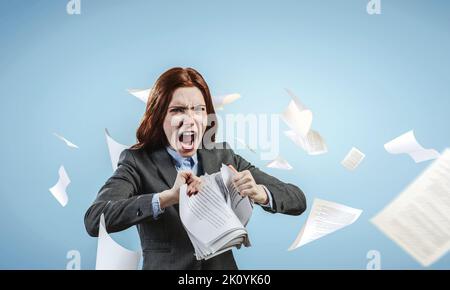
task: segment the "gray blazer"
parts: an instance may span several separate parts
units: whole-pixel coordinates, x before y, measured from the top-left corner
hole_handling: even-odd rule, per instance
[[[117,169],[101,188],[96,199],[86,212],[84,220],[86,229],[90,236],[98,236],[100,215],[104,212],[107,231],[111,233],[121,231],[130,227],[136,225],[139,233],[143,254],[143,269],[197,269],[201,270],[220,269],[238,269],[231,250],[205,261],[197,261],[194,255],[194,250],[180,219],[178,205],[170,206],[155,220],[153,216],[152,201],[153,193],[161,192],[172,187],[177,175],[174,163],[164,148],[152,152],[142,149],[128,149],[122,152]],[[257,184],[265,185],[273,195],[273,208],[261,207],[266,211],[291,215],[299,215],[306,210],[306,202],[304,194],[297,186],[283,182],[263,172],[229,149],[228,144],[223,143],[225,149],[198,149],[197,153],[199,162],[198,175],[211,174],[219,171],[222,163],[233,165],[238,171],[249,170],[252,174]]]

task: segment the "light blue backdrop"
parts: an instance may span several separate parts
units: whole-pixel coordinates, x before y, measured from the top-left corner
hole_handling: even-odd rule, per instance
[[[257,208],[249,226],[253,247],[234,252],[239,266],[244,269],[365,269],[367,262],[366,253],[373,249],[381,252],[381,266],[385,269],[422,269],[420,265],[368,221],[411,182],[430,162],[415,164],[407,155],[390,155],[382,148],[385,142],[413,128],[421,144],[441,151],[450,144],[449,135],[450,3],[446,1],[382,0],[382,15],[370,15],[365,11],[368,0],[336,1],[215,1],[81,0],[81,15],[67,15],[65,1],[0,0],[0,44],[1,154],[0,268],[27,269],[65,269],[67,261],[66,253],[73,249],[81,252],[81,269],[94,269],[97,239],[87,236],[82,217],[101,186],[112,172],[103,129],[108,128],[114,138],[123,144],[133,144],[136,128],[144,110],[144,103],[126,93],[125,88],[148,88],[162,72],[173,66],[192,66],[204,75],[214,95],[238,92],[243,96],[220,113],[280,113],[290,101],[283,88],[290,87],[315,114],[313,126],[327,139],[329,154],[310,157],[282,135],[281,142],[282,155],[295,167],[293,171],[265,170],[281,179],[296,184],[305,191],[310,206],[314,198],[326,199],[365,210],[359,220],[349,227],[292,252],[285,251],[295,238],[310,211],[299,217],[271,215]],[[57,182],[59,165],[64,165],[72,181],[68,188],[69,202],[64,209],[47,190]],[[348,172],[339,163],[353,145],[368,155],[356,172]],[[139,249],[136,229],[113,235],[118,242],[131,249]],[[80,146],[79,150],[70,149],[53,136],[55,131]],[[242,155],[260,168],[266,164],[250,152],[242,151]],[[429,268],[450,269],[450,254]]]

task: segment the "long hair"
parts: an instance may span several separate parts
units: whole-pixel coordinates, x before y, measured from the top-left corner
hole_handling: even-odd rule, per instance
[[[145,112],[136,133],[137,143],[130,148],[136,149],[145,148],[143,149],[154,150],[167,146],[169,143],[163,129],[163,125],[174,91],[179,88],[184,87],[197,87],[201,92],[205,101],[208,118],[207,126],[205,132],[210,132],[202,136],[208,135],[210,140],[202,140],[200,146],[205,142],[215,142],[215,133],[217,130],[217,124],[215,112],[209,88],[206,82],[200,73],[191,68],[186,68],[176,67],[168,70],[161,75],[157,80],[151,90],[148,99]]]

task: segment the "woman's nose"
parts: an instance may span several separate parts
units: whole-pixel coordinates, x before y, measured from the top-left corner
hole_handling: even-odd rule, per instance
[[[189,111],[185,114],[184,115],[183,120],[183,124],[190,125],[195,123],[194,120],[194,115],[192,110],[187,110]]]

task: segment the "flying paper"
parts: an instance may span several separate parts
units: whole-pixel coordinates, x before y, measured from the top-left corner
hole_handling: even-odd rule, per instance
[[[286,89],[286,90],[292,99],[289,104],[286,110],[281,114],[282,118],[291,129],[295,131],[295,133],[301,136],[305,137],[310,130],[312,122],[313,116],[311,110],[307,109],[295,95],[290,91]]]
[[[340,204],[315,198],[311,210],[305,225],[303,227],[295,240],[288,250],[290,251],[329,234],[345,227],[353,223],[358,219],[362,212],[363,211]]]
[[[118,162],[122,151],[129,148],[129,146],[121,144],[114,140],[110,135],[107,129],[105,129],[106,139],[112,165],[114,172],[117,168]]]
[[[63,207],[67,206],[68,200],[68,196],[66,192],[66,188],[70,183],[71,182],[63,166],[60,166],[58,173],[59,173],[59,178],[56,184],[56,185],[49,189],[52,194]]]
[[[429,266],[450,250],[450,149],[446,149],[439,158],[435,161],[415,180],[395,199],[371,220],[373,224],[414,258],[424,266]]]
[[[126,91],[141,100],[142,102],[147,103],[150,93],[151,89],[129,89]]]
[[[341,165],[345,167],[345,168],[349,170],[353,170],[356,169],[365,157],[365,154],[361,152],[361,151],[354,147],[351,148],[351,149],[345,157],[341,162]]]
[[[434,149],[426,149],[421,146],[416,139],[413,130],[412,130],[400,136],[385,144],[384,147],[386,151],[392,154],[403,154],[401,153],[409,154],[412,159],[417,163],[429,160],[439,158],[439,153]]]
[[[308,133],[305,137],[297,133],[293,130],[289,130],[284,132],[286,136],[290,138],[296,145],[300,147],[310,155],[318,155],[323,154],[328,152],[327,146],[324,139],[322,137],[317,131],[311,130]]]
[[[138,269],[141,253],[140,251],[135,252],[127,249],[116,243],[110,236],[106,230],[104,214],[102,214],[100,220],[98,241],[96,263],[96,270],[136,270]]]
[[[71,142],[67,140],[67,139],[60,135],[56,133],[53,133],[55,136],[61,140],[66,143],[66,145],[72,148],[74,148],[78,149],[79,147]]]
[[[280,156],[277,157],[277,158],[267,164],[266,167],[271,168],[282,169],[287,170],[291,170],[293,167],[284,159]]]
[[[234,93],[235,94],[231,94],[222,96],[214,96],[212,97],[214,105],[217,110],[222,110],[224,106],[230,104],[235,101],[241,97],[240,94]]]

